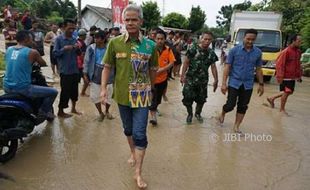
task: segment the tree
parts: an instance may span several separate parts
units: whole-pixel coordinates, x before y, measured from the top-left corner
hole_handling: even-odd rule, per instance
[[[306,10],[305,9],[304,16],[301,20],[299,24],[302,29],[301,28],[302,41],[302,49],[305,50],[308,48],[310,48],[310,21],[309,23],[310,17],[310,10],[309,6]]]
[[[4,7],[6,5],[10,5],[14,8],[16,8],[20,11],[24,11],[24,10],[29,8],[30,7],[30,3],[34,0],[0,0],[0,8]]]
[[[159,8],[157,4],[157,2],[147,1],[149,2],[143,2],[142,5],[144,21],[143,26],[144,27],[148,30],[152,28],[157,27],[160,23],[161,18]]]
[[[216,17],[217,19],[216,21],[219,27],[224,27],[225,29],[225,30],[229,31],[230,26],[231,18],[232,15],[234,10],[238,10],[240,11],[247,10],[251,7],[252,3],[249,1],[245,1],[245,2],[238,4],[233,5],[235,6],[230,5],[226,5],[221,7],[220,11],[218,13],[221,15]]]
[[[203,28],[204,24],[206,20],[206,16],[205,12],[201,10],[200,6],[199,5],[196,7],[192,7],[190,14],[190,16],[188,20],[188,29],[192,30],[192,32],[195,32]]]
[[[50,13],[52,14],[48,16],[47,19],[50,23],[52,23],[56,24],[60,23],[64,21],[63,17],[60,16],[59,13],[60,12],[54,11]]]
[[[166,16],[164,17],[162,22],[163,26],[176,28],[180,28],[184,29],[187,28],[188,24],[187,19],[181,14],[175,12],[171,12],[173,13],[170,13]]]
[[[52,12],[58,12],[61,17],[66,18],[76,18],[77,14],[77,11],[74,5],[71,1],[67,0],[36,0],[31,3],[31,12],[36,16],[42,18],[46,18],[52,14]]]
[[[298,33],[306,26],[309,21],[304,19],[306,14],[304,13],[307,11],[307,7],[310,7],[310,1],[308,0],[270,0],[269,4],[268,5],[264,10],[269,11],[274,11],[281,12],[283,15],[282,27],[281,29],[283,33],[284,39],[284,45],[286,45],[287,44],[288,36],[293,33]]]
[[[269,5],[269,1],[267,0],[262,0],[261,2],[251,5],[251,7],[247,10],[252,11],[264,11],[266,7],[270,6]]]
[[[231,18],[232,12],[233,14],[233,9],[232,5],[226,5],[221,7],[220,11],[217,12],[222,16],[217,16],[216,19],[217,19],[216,21],[219,27],[223,27],[224,28],[228,31],[230,26]]]

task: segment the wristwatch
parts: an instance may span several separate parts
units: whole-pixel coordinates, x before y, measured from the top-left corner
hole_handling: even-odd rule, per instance
[[[260,86],[264,86],[264,83],[259,83]]]

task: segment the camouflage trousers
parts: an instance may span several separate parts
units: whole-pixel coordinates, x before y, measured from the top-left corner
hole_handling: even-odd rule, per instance
[[[183,92],[183,99],[182,101],[185,106],[192,106],[193,102],[195,102],[198,104],[203,104],[206,102],[208,90],[208,82],[204,83],[196,84],[186,82],[183,88],[182,94]]]

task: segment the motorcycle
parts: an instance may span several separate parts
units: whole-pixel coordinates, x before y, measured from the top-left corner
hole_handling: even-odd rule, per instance
[[[38,111],[43,100],[42,98],[38,98],[32,99],[19,94],[5,94],[0,97],[0,162],[3,163],[7,162],[15,156],[18,146],[18,139],[21,143],[25,142],[23,140],[27,135],[33,131],[34,127],[44,122],[45,120],[49,121],[53,120],[38,115]],[[43,86],[48,86],[45,78],[42,73],[39,65],[35,64],[32,67],[32,72],[31,76],[32,80],[32,84]]]

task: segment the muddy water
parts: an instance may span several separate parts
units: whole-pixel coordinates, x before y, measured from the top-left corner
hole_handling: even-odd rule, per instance
[[[278,88],[273,82],[265,86],[266,93],[260,99],[254,92],[246,118],[242,126],[247,138],[235,139],[230,135],[232,125],[234,121],[235,112],[228,114],[224,124],[221,128],[214,118],[220,110],[226,98],[219,91],[213,93],[210,85],[208,101],[203,109],[204,123],[200,124],[194,119],[192,125],[185,125],[186,111],[181,102],[181,86],[178,80],[170,81],[168,93],[169,101],[163,102],[159,109],[162,116],[158,117],[159,127],[148,126],[149,145],[146,156],[143,173],[150,189],[157,190],[203,190],[207,189],[220,190],[259,190],[263,189],[294,190],[304,190],[310,188],[310,131],[309,127],[310,79],[305,79],[303,83],[297,85],[295,94],[288,99],[287,110],[291,115],[287,117],[279,114],[277,109],[271,109],[262,105],[265,101],[266,96],[277,92]],[[121,124],[116,105],[112,105],[112,112],[116,119],[112,120],[106,120],[101,123],[95,121],[97,115],[96,110],[87,97],[81,97],[78,103],[78,108],[83,112],[83,116],[75,116],[65,120],[56,118],[53,123],[38,126],[33,134],[20,146],[15,158],[4,165],[0,165],[0,170],[9,174],[16,179],[16,183],[5,181],[0,181],[0,189],[7,190],[72,190],[129,190],[138,189],[132,177],[134,170],[128,166],[126,161],[129,156],[129,151],[126,140],[122,133]],[[58,99],[55,105],[57,111]],[[280,107],[277,101],[276,108]]]

